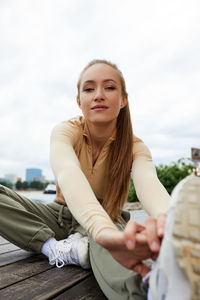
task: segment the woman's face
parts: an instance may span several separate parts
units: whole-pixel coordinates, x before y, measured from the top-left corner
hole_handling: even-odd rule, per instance
[[[99,123],[116,122],[117,117],[120,111],[120,109],[126,105],[128,100],[127,96],[123,97],[122,94],[120,79],[118,74],[116,70],[109,65],[103,64],[98,63],[90,67],[83,73],[80,84],[80,88],[79,95],[77,99],[77,102],[82,111],[85,118],[88,122]]]

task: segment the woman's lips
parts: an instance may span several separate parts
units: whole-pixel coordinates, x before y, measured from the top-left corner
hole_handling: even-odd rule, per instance
[[[100,111],[108,109],[108,107],[104,105],[97,105],[91,108],[93,109],[91,110]]]

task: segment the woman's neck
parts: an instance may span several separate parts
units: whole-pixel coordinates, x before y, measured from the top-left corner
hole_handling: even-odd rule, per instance
[[[106,142],[112,135],[116,127],[116,120],[105,124],[100,123],[96,124],[88,122],[87,123],[89,129],[91,141],[93,149],[98,149],[100,152]]]

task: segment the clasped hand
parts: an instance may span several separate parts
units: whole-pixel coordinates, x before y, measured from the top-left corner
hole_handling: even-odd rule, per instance
[[[143,278],[150,269],[142,261],[148,258],[156,259],[158,255],[160,248],[162,239],[164,235],[166,216],[165,214],[161,214],[156,218],[148,217],[144,226],[134,221],[130,220],[123,231],[116,230],[112,229],[104,229],[99,232],[96,238],[96,242],[108,250],[113,257],[122,265],[127,268],[135,271],[141,274]]]

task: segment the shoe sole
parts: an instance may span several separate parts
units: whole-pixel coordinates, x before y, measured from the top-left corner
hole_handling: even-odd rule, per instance
[[[191,296],[190,300],[196,300],[200,299],[200,177],[194,176],[190,176],[183,184],[180,189],[178,196],[177,203],[175,209],[175,213],[173,233],[173,241],[176,259],[180,268],[184,271],[187,277],[190,284],[191,290]]]

